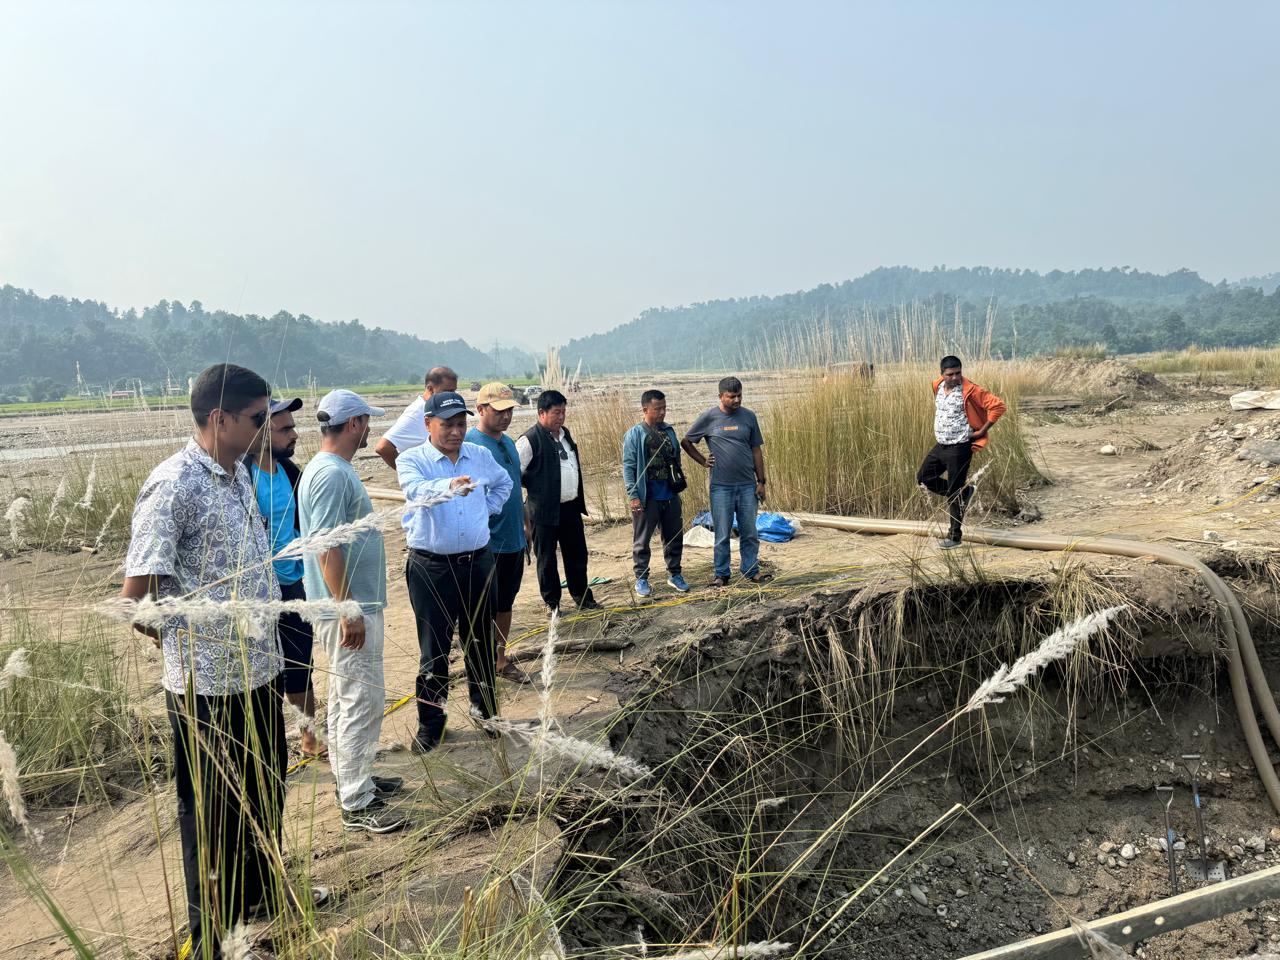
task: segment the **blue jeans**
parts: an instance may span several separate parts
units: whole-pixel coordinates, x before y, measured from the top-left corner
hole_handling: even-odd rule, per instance
[[[736,514],[739,537],[741,572],[748,578],[756,576],[758,572],[759,542],[756,525],[758,502],[755,483],[710,486],[710,503],[715,537],[714,550],[715,576],[728,578],[731,572],[730,539]]]

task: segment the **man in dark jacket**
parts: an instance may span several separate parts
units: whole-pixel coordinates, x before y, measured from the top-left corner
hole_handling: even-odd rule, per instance
[[[528,494],[528,508],[532,522],[532,541],[536,559],[540,594],[550,610],[558,610],[561,597],[560,577],[556,557],[557,546],[563,558],[567,585],[580,610],[601,609],[588,586],[586,541],[582,517],[587,513],[583,491],[582,472],[578,449],[564,423],[567,400],[559,390],[547,390],[538,397],[538,423],[523,434],[516,445],[521,465],[521,481]]]

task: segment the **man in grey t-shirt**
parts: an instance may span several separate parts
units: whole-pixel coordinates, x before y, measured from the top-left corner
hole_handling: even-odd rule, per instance
[[[385,547],[380,529],[362,530],[354,540],[322,551],[304,553],[304,582],[308,598],[359,602],[361,617],[315,619],[314,635],[329,659],[328,751],[344,828],[382,834],[405,827],[408,819],[391,808],[387,799],[403,786],[401,778],[373,776],[373,765],[382,722],[385,691],[383,662],[386,595]],[[384,414],[350,390],[334,390],[321,399],[317,409],[322,447],[305,468],[297,490],[303,539],[355,521],[373,512],[371,501],[351,463],[356,452],[367,445],[370,417]]]
[[[715,539],[714,554],[715,574],[713,586],[727,586],[731,572],[730,539],[735,520],[739,531],[740,569],[745,578],[755,584],[761,581],[758,563],[759,544],[756,521],[759,505],[764,499],[766,482],[762,447],[764,442],[755,414],[742,406],[742,383],[737,377],[726,377],[719,382],[720,404],[698,416],[681,442],[682,449],[696,462],[710,470],[710,500]],[[705,438],[710,454],[704,457],[695,444]]]

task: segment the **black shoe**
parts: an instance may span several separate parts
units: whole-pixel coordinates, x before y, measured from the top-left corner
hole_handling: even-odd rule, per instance
[[[375,792],[375,796],[385,798],[392,796],[402,791],[404,783],[403,777],[386,777],[374,775],[371,778]]]
[[[604,608],[600,603],[593,598],[587,598],[577,603],[578,611],[588,611],[603,610]]]
[[[439,725],[424,729],[420,726],[419,731],[410,742],[410,751],[417,754],[426,754],[438,747],[443,742],[445,731],[443,720]]]
[[[711,587],[728,587],[730,582],[728,577],[715,576],[712,580],[710,584]]]
[[[341,816],[344,829],[350,831],[363,831],[376,834],[390,833],[405,828],[409,823],[408,817],[393,810],[386,800],[376,796],[365,808],[353,811],[343,810]]]

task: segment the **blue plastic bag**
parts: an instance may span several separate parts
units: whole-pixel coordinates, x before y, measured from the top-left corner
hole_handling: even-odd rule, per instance
[[[787,542],[794,538],[795,530],[791,523],[778,513],[762,512],[757,515],[757,531],[760,539],[769,542]],[[714,531],[712,516],[709,511],[703,511],[695,516],[691,522],[693,526],[701,526]],[[737,532],[737,526],[735,521],[734,532]]]

